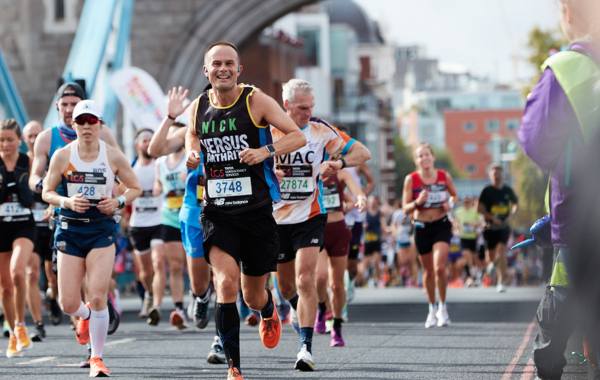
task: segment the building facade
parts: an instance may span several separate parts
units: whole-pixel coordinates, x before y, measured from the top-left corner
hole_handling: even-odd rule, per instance
[[[487,168],[493,162],[511,161],[516,145],[517,133],[522,115],[522,108],[491,110],[449,110],[444,112],[445,138],[445,146],[458,169],[462,171],[467,178],[475,180],[483,180],[487,178]]]

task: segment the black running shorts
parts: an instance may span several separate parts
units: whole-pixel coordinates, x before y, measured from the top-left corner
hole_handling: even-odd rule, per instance
[[[181,231],[179,228],[175,228],[171,226],[165,225],[164,224],[160,226],[160,234],[158,238],[164,242],[164,243],[175,242],[182,242]]]
[[[46,261],[52,261],[53,232],[47,227],[36,227],[36,239],[34,243],[34,252],[38,254],[41,260]]]
[[[325,227],[327,223],[327,215],[323,214],[314,217],[304,222],[295,224],[278,225],[279,244],[278,263],[286,263],[295,260],[297,251],[302,248],[313,247],[319,247],[319,251],[323,249],[324,245],[324,241]]]
[[[17,222],[0,222],[0,231],[2,231],[2,237],[0,240],[0,252],[12,252],[13,248],[13,242],[19,238],[25,238],[31,240],[33,244],[36,239],[36,230],[34,222],[32,218],[31,221]]]
[[[259,276],[276,271],[277,257],[279,241],[277,231],[277,226],[272,214],[272,206],[270,204],[241,214],[231,215],[212,210],[203,209],[201,220],[203,235],[203,246],[206,260],[210,263],[210,255],[211,247],[216,246],[234,258],[240,266],[243,274],[250,276]]]
[[[415,221],[415,243],[419,254],[422,255],[432,253],[434,243],[444,242],[449,244],[452,237],[452,225],[447,216],[442,217],[444,218],[431,222],[427,222]]]
[[[461,246],[461,250],[469,250],[473,252],[477,252],[477,239],[467,239],[461,238],[460,241]]]
[[[486,248],[493,251],[499,243],[506,245],[509,239],[510,234],[511,230],[508,228],[504,228],[500,229],[485,229],[483,232],[483,236],[486,243]]]
[[[131,227],[129,231],[130,242],[135,250],[139,252],[144,252],[150,249],[152,244],[151,244],[153,240],[162,240],[162,225],[155,225],[157,226],[141,227]]]
[[[361,241],[363,233],[364,228],[362,222],[355,222],[351,229],[351,238],[349,250],[349,254],[348,258],[351,260],[358,260],[360,249]]]
[[[377,241],[365,242],[364,245],[364,256],[367,257],[373,255],[377,251],[380,255],[382,252],[382,244],[381,240],[375,240]]]

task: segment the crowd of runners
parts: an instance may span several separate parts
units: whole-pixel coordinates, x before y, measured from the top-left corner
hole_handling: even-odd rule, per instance
[[[0,226],[4,234],[0,245],[0,275],[5,332],[8,338],[7,357],[18,357],[46,338],[42,312],[45,303],[53,325],[62,323],[63,313],[71,317],[77,342],[88,347],[88,358],[82,362],[92,377],[110,375],[102,355],[107,336],[119,327],[119,302],[113,274],[116,252],[121,250],[119,234],[127,234],[133,255],[141,303],[140,316],[151,326],[159,325],[166,309],[170,324],[178,329],[207,327],[214,307],[215,335],[207,356],[208,363],[228,365],[228,379],[242,379],[239,334],[241,320],[257,327],[262,344],[271,350],[279,344],[283,323],[290,324],[298,338],[298,355],[289,362],[299,371],[314,371],[319,355],[312,350],[313,333],[330,335],[330,347],[344,347],[343,323],[351,319],[347,309],[357,286],[404,286],[425,288],[429,309],[423,313],[426,328],[450,325],[445,293],[448,286],[496,286],[500,293],[517,278],[507,248],[512,240],[510,217],[516,212],[518,200],[512,189],[503,182],[502,166],[490,166],[490,183],[479,195],[459,199],[450,173],[435,167],[435,153],[429,144],[419,144],[414,151],[415,171],[406,176],[401,198],[387,205],[372,193],[376,185],[366,163],[372,155],[364,145],[330,123],[313,115],[316,94],[308,81],[293,78],[283,86],[281,105],[255,87],[237,83],[242,70],[236,46],[227,42],[217,42],[206,49],[204,72],[210,85],[190,103],[188,90],[177,86],[168,91],[167,115],[160,125],[137,130],[134,139],[136,157],[131,161],[123,154],[109,128],[103,124],[102,113],[78,83],[67,82],[57,90],[56,101],[60,123],[45,131],[36,121],[20,127],[14,120],[3,120],[0,126]],[[40,269],[44,271],[45,301],[40,294]],[[33,326],[25,327],[26,309],[30,311]],[[166,289],[174,303],[164,304]],[[184,294],[188,277],[190,298]]]

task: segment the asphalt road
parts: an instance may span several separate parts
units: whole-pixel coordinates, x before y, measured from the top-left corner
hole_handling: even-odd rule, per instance
[[[318,371],[310,373],[296,372],[293,368],[297,347],[297,338],[290,326],[284,326],[284,334],[278,348],[266,351],[260,343],[256,327],[241,326],[242,369],[246,379],[500,379],[531,379],[535,378],[531,354],[535,328],[532,322],[541,288],[511,288],[506,294],[497,294],[491,289],[450,289],[449,310],[453,322],[450,327],[425,330],[423,325],[427,309],[421,289],[359,289],[355,302],[350,309],[350,321],[343,326],[347,347],[329,348],[329,336],[314,336],[313,349]],[[108,339],[104,360],[117,378],[165,378],[226,379],[226,366],[208,364],[205,359],[214,334],[214,323],[210,323],[206,330],[189,329],[177,332],[166,323],[151,328],[134,316],[140,303],[135,298],[123,301],[125,313],[120,329]],[[87,377],[88,371],[77,367],[86,354],[85,348],[76,344],[71,328],[64,324],[58,327],[47,326],[48,336],[44,342],[38,343],[22,358],[12,359],[0,358],[0,378],[81,379]],[[564,379],[584,379],[585,368],[571,358]],[[0,341],[0,348],[4,349],[7,339]],[[573,340],[572,347],[577,347],[577,341]],[[165,310],[164,321],[169,316]]]

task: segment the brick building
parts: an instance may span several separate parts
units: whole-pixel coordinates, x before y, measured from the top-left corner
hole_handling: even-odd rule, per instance
[[[487,166],[494,161],[502,161],[502,155],[511,149],[511,145],[516,139],[516,135],[522,115],[522,109],[507,109],[505,110],[451,110],[444,112],[445,140],[445,146],[458,169],[464,172],[469,179],[487,179]]]

